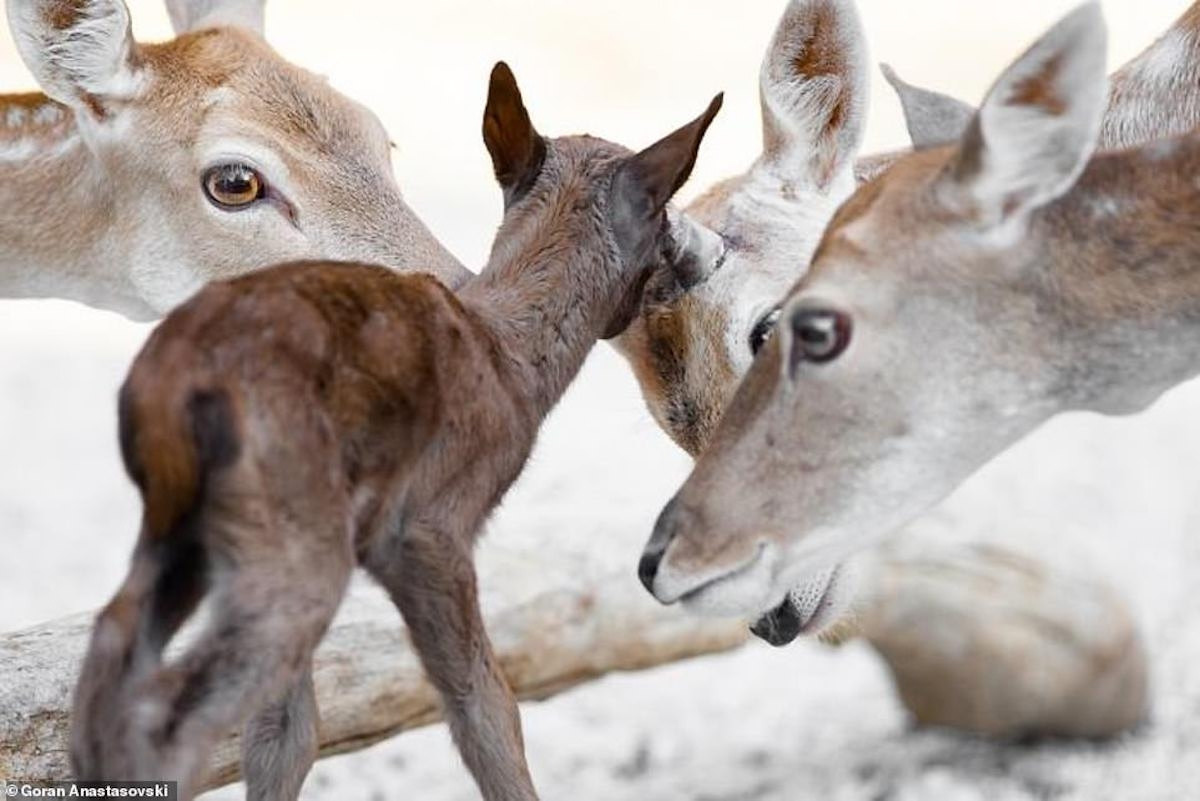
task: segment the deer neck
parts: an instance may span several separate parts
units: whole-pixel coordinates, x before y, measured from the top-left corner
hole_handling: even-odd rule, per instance
[[[1068,355],[1059,370],[1069,406],[1110,413],[1128,413],[1143,409],[1171,387],[1200,373],[1200,227],[1195,220],[1200,210],[1200,135],[1158,142],[1142,148],[1099,156],[1093,160],[1073,191],[1035,220],[1032,239],[1052,267],[1040,291],[1043,308],[1052,309],[1060,324]]]
[[[103,164],[89,147],[72,110],[40,94],[0,95],[0,229],[0,297],[19,298],[61,297],[119,311],[145,320],[154,314],[138,297],[119,252],[114,249],[117,224],[114,199],[106,196]]]
[[[548,412],[578,372],[593,345],[604,332],[619,303],[618,261],[610,254],[610,244],[597,232],[589,235],[596,241],[581,241],[576,231],[587,230],[569,202],[558,204],[557,217],[527,221],[510,234],[502,228],[487,266],[459,292],[460,299],[490,327],[503,354],[520,375],[539,417]]]
[[[1110,87],[1109,109],[1102,127],[1101,148],[1108,149],[1128,147],[1155,139],[1185,134],[1200,125],[1200,3],[1196,3],[1161,37],[1136,58],[1113,75]]]

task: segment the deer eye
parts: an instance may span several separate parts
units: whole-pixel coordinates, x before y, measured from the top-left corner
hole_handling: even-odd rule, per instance
[[[852,325],[849,316],[838,311],[822,308],[800,308],[793,313],[790,321],[794,337],[792,362],[804,361],[812,363],[829,363],[840,356],[850,342]]]
[[[781,309],[775,308],[758,320],[751,332],[749,339],[749,346],[752,353],[757,354],[765,343],[769,340],[774,331],[781,313]]]
[[[254,168],[244,163],[232,162],[213,166],[206,170],[203,176],[203,185],[206,196],[216,207],[228,211],[239,210],[248,206],[265,197],[266,184],[259,172]]]

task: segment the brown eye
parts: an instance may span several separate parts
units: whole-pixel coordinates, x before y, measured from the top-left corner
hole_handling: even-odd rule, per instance
[[[211,167],[204,173],[203,182],[205,194],[212,203],[223,210],[236,210],[246,207],[265,196],[265,183],[258,172],[253,168],[243,163],[227,163]]]

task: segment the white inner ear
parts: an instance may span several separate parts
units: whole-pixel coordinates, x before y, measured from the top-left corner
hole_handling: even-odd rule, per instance
[[[177,35],[207,28],[227,26],[243,28],[252,31],[261,36],[264,30],[265,6],[266,0],[167,0],[166,4],[173,27]]]
[[[125,98],[134,94],[138,86],[137,75],[131,66],[134,43],[128,12],[122,0],[93,0],[78,8],[78,18],[66,29],[53,29],[45,19],[45,3],[11,0],[8,4],[9,20],[19,52],[47,95],[68,105],[79,106],[84,96]]]
[[[792,177],[825,186],[839,171],[849,170],[861,144],[869,92],[868,56],[865,36],[853,0],[792,0],[781,20],[763,61],[760,77],[765,146],[764,161],[772,163]],[[802,61],[807,49],[834,51],[843,69],[815,74],[801,73],[795,65]],[[838,104],[844,104],[844,113],[836,128],[830,124]]]

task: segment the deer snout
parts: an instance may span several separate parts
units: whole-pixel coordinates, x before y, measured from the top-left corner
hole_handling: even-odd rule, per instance
[[[721,515],[713,517],[712,510],[688,502],[686,498],[676,497],[662,511],[639,562],[638,572],[641,582],[656,599],[667,605],[681,602],[691,611],[703,614],[728,615],[757,615],[765,609],[764,595],[771,592],[778,549],[764,538],[749,536],[728,525],[721,525]]]

